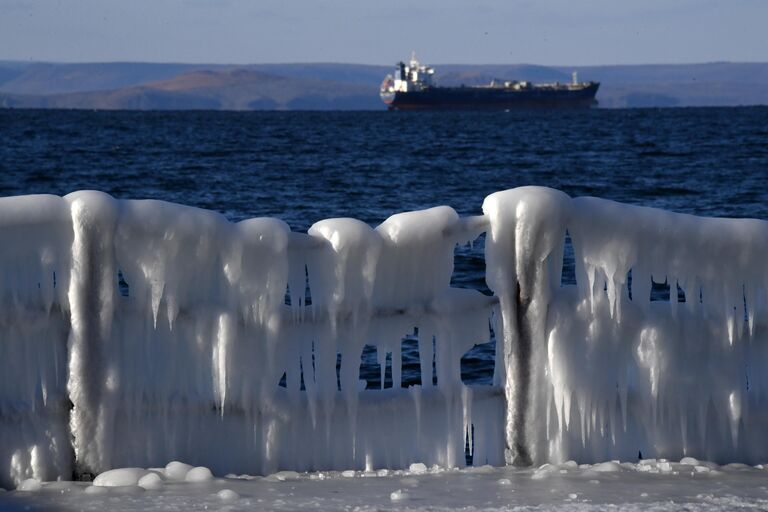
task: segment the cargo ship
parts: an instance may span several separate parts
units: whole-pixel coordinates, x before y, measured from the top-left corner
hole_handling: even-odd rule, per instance
[[[510,81],[494,80],[488,85],[447,87],[434,85],[434,68],[420,64],[414,54],[408,64],[401,61],[396,65],[394,75],[388,75],[381,84],[380,97],[390,110],[446,110],[453,109],[476,110],[503,110],[525,108],[587,108],[597,105],[595,97],[600,84],[596,82],[578,82],[577,73],[573,73],[571,83],[534,84],[528,81],[508,80]]]

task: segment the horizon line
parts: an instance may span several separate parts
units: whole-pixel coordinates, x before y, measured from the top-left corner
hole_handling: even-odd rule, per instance
[[[236,63],[232,62],[226,63],[175,61],[127,60],[60,61],[52,60],[23,60],[0,58],[0,63],[30,65],[42,64],[57,65],[143,64],[160,65],[239,67],[281,65],[301,65],[305,66],[320,65],[330,65],[376,67],[390,67],[396,63],[386,64],[379,64],[333,61],[296,61]],[[768,61],[715,60],[711,61],[660,63],[656,62],[634,63],[584,64],[541,64],[530,62],[484,63],[443,62],[429,63],[430,66],[533,66],[549,68],[562,68],[631,67],[654,66],[693,66],[723,64],[749,65],[758,64],[768,64]]]

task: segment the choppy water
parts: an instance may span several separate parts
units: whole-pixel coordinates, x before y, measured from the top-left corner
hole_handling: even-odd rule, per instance
[[[483,198],[494,191],[525,185],[542,185],[558,188],[572,195],[591,195],[700,215],[768,218],[768,108],[764,107],[737,108],[604,110],[488,113],[328,112],[108,112],[0,110],[0,196],[37,193],[65,194],[78,189],[100,189],[119,198],[155,198],[216,210],[233,220],[259,216],[281,217],[295,230],[304,231],[314,222],[329,217],[352,216],[375,225],[394,213],[447,204],[463,215],[479,214]],[[485,290],[481,244],[474,251],[458,250],[454,284]],[[488,382],[494,346],[486,345],[470,354],[462,368],[467,382]],[[418,366],[412,350],[405,350],[404,379],[413,383]],[[374,386],[379,370],[366,363],[363,376]]]

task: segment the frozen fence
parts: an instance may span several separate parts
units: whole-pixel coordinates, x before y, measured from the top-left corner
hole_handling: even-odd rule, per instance
[[[394,215],[374,229],[355,219],[329,219],[316,223],[307,234],[292,233],[282,220],[263,218],[232,223],[212,212],[156,201],[116,200],[100,192],[0,198],[0,485],[33,477],[49,479],[122,466],[153,466],[178,458],[223,472],[400,467],[413,462],[463,466],[466,445],[476,463],[529,463],[572,458],[582,460],[691,455],[717,460],[753,461],[768,456],[766,391],[765,256],[768,252],[768,225],[758,220],[705,219],[589,198],[572,198],[551,189],[528,187],[493,194],[484,201],[484,216],[461,218],[448,206]],[[450,287],[454,248],[486,232],[486,279],[495,296]],[[460,379],[460,357],[475,344],[487,342],[494,330],[500,340],[493,386],[465,386]],[[375,345],[383,374],[390,353],[393,389],[363,391],[358,377],[363,346]],[[423,385],[401,389],[401,341],[416,331]],[[578,286],[564,286],[561,281],[567,234],[572,242]],[[671,301],[650,302],[651,281],[671,283]]]
[[[65,197],[35,196],[0,199],[0,303],[3,307],[0,334],[0,457],[4,483],[34,476],[47,479],[129,465],[157,465],[175,457],[226,472],[264,473],[284,469],[403,467],[415,461],[447,466],[464,465],[466,442],[476,462],[503,462],[503,397],[497,388],[467,388],[460,380],[460,357],[477,343],[488,342],[494,298],[472,290],[450,289],[455,245],[483,231],[472,219],[462,219],[449,207],[395,215],[375,230],[356,219],[328,219],[313,226],[308,235],[293,233],[277,219],[253,219],[234,224],[215,213],[156,201],[119,201],[99,192],[79,192]],[[393,390],[366,391],[358,378],[364,345],[376,346],[383,380],[389,353]],[[417,328],[423,386],[401,389],[401,342]],[[433,386],[433,360],[438,386]]]
[[[506,432],[508,461],[524,463],[573,458],[584,461],[613,459],[634,460],[637,456],[675,458],[688,455],[715,461],[757,462],[768,458],[768,395],[768,339],[766,310],[768,223],[759,220],[704,218],[590,198],[573,198],[553,189],[526,187],[492,194],[482,205],[491,227],[486,246],[487,281],[501,302],[506,378],[502,377],[508,406]],[[561,286],[561,275],[566,233],[572,242],[577,286]],[[651,301],[651,282],[669,284],[671,293],[668,301]]]

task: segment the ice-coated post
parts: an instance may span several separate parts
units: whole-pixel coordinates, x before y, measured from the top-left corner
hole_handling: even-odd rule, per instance
[[[77,464],[76,473],[81,474],[86,472],[97,473],[109,467],[107,445],[104,438],[110,432],[101,395],[117,385],[103,363],[102,352],[104,344],[110,341],[115,294],[116,276],[113,239],[117,217],[116,201],[106,194],[90,191],[72,193],[65,198],[70,204],[74,237],[72,247],[72,272],[68,295],[71,311],[71,326],[68,363],[69,377],[67,386],[72,406],[70,425]]]
[[[541,434],[536,427],[541,401],[543,370],[546,364],[546,316],[553,283],[559,284],[566,224],[571,199],[562,192],[542,187],[523,187],[490,195],[484,201],[483,210],[490,223],[486,241],[486,280],[489,287],[499,297],[502,329],[501,337],[503,341],[504,387],[506,401],[505,458],[508,464],[529,465],[545,458]]]

